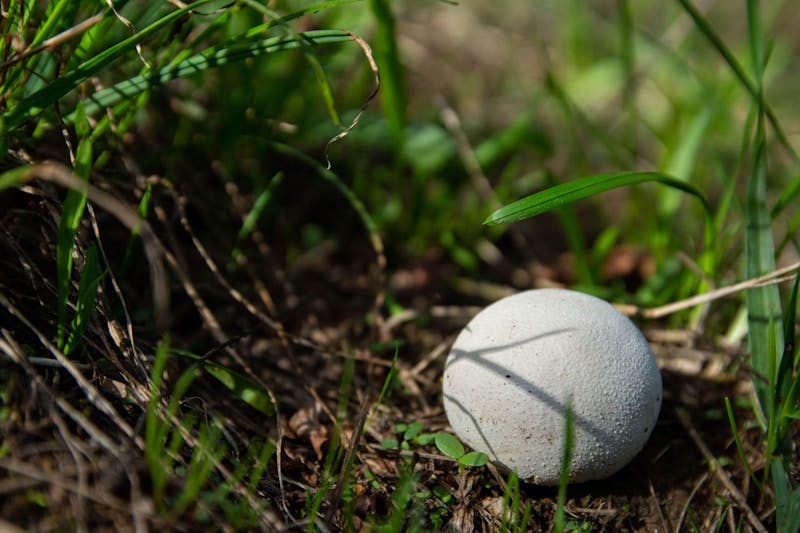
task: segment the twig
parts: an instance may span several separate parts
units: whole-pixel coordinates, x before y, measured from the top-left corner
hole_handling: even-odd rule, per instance
[[[494,209],[501,205],[494,192],[491,184],[481,168],[480,163],[463,128],[459,117],[455,110],[441,97],[439,103],[441,120],[456,142],[456,146],[463,165],[481,199]]]
[[[669,525],[662,511],[660,503],[655,491],[653,484],[651,479],[648,479],[648,486],[651,497],[652,497],[665,532],[670,531]]]
[[[730,478],[694,427],[691,422],[687,414],[681,408],[676,408],[675,411],[680,422],[717,477],[743,511],[748,520],[755,530],[761,533],[767,533],[767,530],[758,517],[753,511],[748,504],[745,497],[741,492],[733,483]]]
[[[791,265],[776,270],[770,273],[735,284],[717,289],[676,302],[653,308],[642,308],[632,305],[620,305],[616,306],[623,314],[638,316],[651,319],[660,318],[673,313],[718,299],[748,289],[772,285],[792,280],[795,274],[800,268],[800,261]]]
[[[39,341],[55,358],[77,383],[91,403],[117,424],[120,429],[130,438],[135,440],[140,447],[144,448],[144,443],[141,438],[116,410],[113,406],[100,392],[80,371],[73,362],[69,359],[48,340],[11,302],[4,294],[0,293],[0,304],[21,322],[37,337]],[[6,350],[12,358],[21,364],[25,359],[22,350],[13,350],[9,344]]]
[[[5,352],[11,360],[23,367],[33,382],[50,396],[59,408],[77,424],[93,439],[117,458],[121,457],[120,447],[107,435],[84,415],[64,399],[58,396],[44,381],[27,361],[21,348],[6,330],[0,330],[6,340],[0,339],[0,352]],[[114,421],[119,423],[118,416]]]

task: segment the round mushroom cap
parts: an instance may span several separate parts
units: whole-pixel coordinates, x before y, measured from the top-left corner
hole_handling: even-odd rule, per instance
[[[580,482],[605,478],[616,472],[632,460],[644,446],[657,421],[662,399],[662,380],[648,343],[634,324],[607,302],[583,293],[561,289],[540,289],[518,293],[491,304],[474,317],[458,336],[447,359],[443,382],[444,407],[453,430],[469,446],[488,455],[491,460],[517,473],[519,478],[539,485],[556,485],[559,480],[564,447],[567,407],[572,406],[574,438],[569,473],[569,482]]]

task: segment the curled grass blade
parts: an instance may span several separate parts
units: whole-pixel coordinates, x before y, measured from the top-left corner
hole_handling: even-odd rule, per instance
[[[485,220],[483,224],[492,225],[513,222],[532,217],[557,207],[601,193],[616,188],[647,182],[657,182],[690,194],[698,199],[702,204],[707,215],[711,213],[710,207],[702,193],[693,186],[683,181],[659,172],[618,172],[593,175],[563,183],[526,197],[505,206],[495,211]]]

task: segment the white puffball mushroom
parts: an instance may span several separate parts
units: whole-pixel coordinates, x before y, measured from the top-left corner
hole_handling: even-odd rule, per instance
[[[608,477],[630,462],[643,448],[657,421],[662,399],[662,380],[648,343],[634,324],[607,302],[584,293],[561,289],[539,289],[518,293],[491,304],[474,317],[458,336],[447,359],[443,381],[443,402],[448,419],[456,434],[473,449],[486,453],[492,461],[516,472],[520,479],[540,485],[558,485],[564,448],[566,406],[572,405],[574,437],[568,481],[581,482]]]

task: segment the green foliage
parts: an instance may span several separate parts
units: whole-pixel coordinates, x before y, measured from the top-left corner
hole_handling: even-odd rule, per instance
[[[163,400],[165,393],[164,373],[170,353],[169,341],[165,340],[158,345],[151,374],[151,399],[147,407],[145,425],[145,457],[152,485],[153,499],[158,513],[169,521],[175,521],[191,509],[200,520],[208,509],[221,509],[232,525],[244,528],[257,525],[260,508],[255,508],[237,493],[237,485],[242,485],[252,494],[262,478],[275,448],[273,444],[253,442],[235,468],[232,476],[224,481],[216,479],[215,471],[230,453],[222,438],[222,421],[212,418],[204,420],[206,414],[186,411],[182,403],[192,384],[200,375],[198,365],[192,365],[178,377],[167,402]],[[210,488],[211,481],[216,480],[217,488]]]
[[[239,400],[268,416],[274,414],[274,406],[268,392],[260,385],[250,378],[225,366],[203,357],[183,350],[173,350],[173,353],[197,362],[196,367],[212,377],[226,388],[231,397]]]
[[[92,245],[87,252],[84,261],[84,265],[79,285],[75,309],[75,315],[71,323],[70,331],[63,348],[64,354],[68,356],[75,351],[90,320],[94,309],[95,299],[98,287],[104,276],[99,270],[98,261],[98,254],[96,246]]]
[[[59,348],[63,350],[66,339],[67,331],[66,325],[68,300],[72,274],[75,237],[82,219],[86,203],[86,195],[85,191],[69,189],[65,198],[58,230],[57,248],[56,252],[58,300],[57,307],[57,328],[56,343]],[[76,156],[75,175],[88,182],[92,161],[92,143],[86,138],[78,147]]]
[[[377,27],[376,44],[376,59],[381,73],[382,85],[381,92],[387,124],[397,155],[402,154],[407,120],[406,115],[406,93],[403,68],[401,64],[395,33],[395,23],[390,2],[386,0],[369,0],[369,6],[374,16]]]

